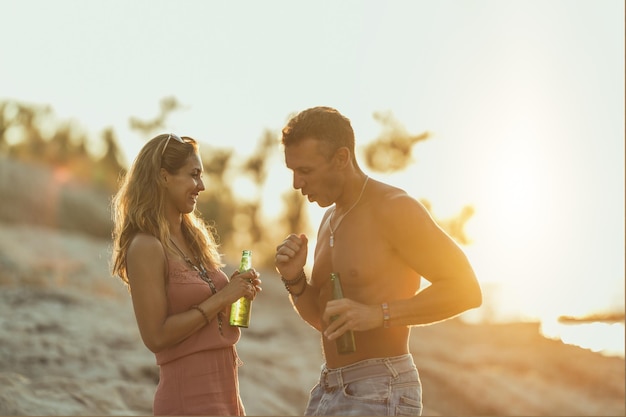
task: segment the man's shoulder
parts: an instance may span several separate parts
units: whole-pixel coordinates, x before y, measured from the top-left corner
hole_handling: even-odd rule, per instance
[[[373,191],[377,198],[396,198],[406,196],[409,194],[404,190],[396,186],[386,183],[379,181],[375,181],[375,187],[373,187]]]
[[[407,214],[411,212],[415,214],[426,214],[427,210],[420,202],[401,188],[382,182],[377,182],[374,194],[373,202],[374,210],[379,214],[385,216],[394,216],[398,214]]]
[[[375,201],[377,206],[384,206],[389,204],[387,203],[397,203],[401,204],[406,203],[412,204],[415,203],[419,204],[419,202],[404,190],[398,187],[385,183],[381,182],[377,182],[374,193]]]

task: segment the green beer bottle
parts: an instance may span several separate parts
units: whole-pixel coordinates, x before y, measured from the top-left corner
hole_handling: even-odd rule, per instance
[[[230,319],[229,321],[230,325],[247,328],[250,322],[251,304],[251,300],[245,297],[242,297],[231,305]],[[240,273],[246,272],[252,268],[251,251],[249,250],[243,250],[239,270]]]
[[[355,342],[353,331],[349,330],[342,335],[336,340],[336,344],[337,350],[339,354],[348,354],[356,351],[356,347]],[[333,288],[333,299],[339,299],[344,298],[339,275],[338,273],[331,273],[331,281]],[[331,317],[331,321],[335,320],[336,316]]]

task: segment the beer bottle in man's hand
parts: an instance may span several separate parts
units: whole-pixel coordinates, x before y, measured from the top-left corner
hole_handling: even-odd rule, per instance
[[[348,354],[356,351],[356,347],[355,342],[354,335],[352,330],[348,330],[337,339],[336,338],[336,342],[337,350],[339,354]],[[331,281],[333,288],[333,299],[339,299],[343,298],[343,293],[341,285],[340,278],[338,273],[331,273]],[[335,320],[336,316],[331,317],[331,321]]]

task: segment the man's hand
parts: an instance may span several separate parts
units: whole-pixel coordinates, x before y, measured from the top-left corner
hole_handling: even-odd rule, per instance
[[[341,299],[332,300],[327,303],[326,308],[323,315],[323,319],[326,323],[330,323],[324,332],[324,336],[331,340],[335,340],[348,330],[359,331],[364,331],[383,326],[383,316],[381,306],[377,305],[365,305],[346,298]],[[331,323],[331,316],[333,319]]]
[[[308,239],[306,235],[302,234],[298,235],[294,234],[290,234],[276,249],[275,264],[277,270],[281,276],[288,280],[292,280],[298,276],[306,263],[308,248]]]

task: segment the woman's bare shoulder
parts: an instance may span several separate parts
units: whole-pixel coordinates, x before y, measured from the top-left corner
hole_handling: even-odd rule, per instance
[[[156,255],[164,255],[164,249],[159,239],[152,235],[145,233],[138,233],[132,238],[128,248],[128,256],[137,255],[143,256]]]
[[[154,280],[160,280],[163,274],[167,274],[167,258],[165,249],[159,240],[154,236],[143,233],[139,233],[133,237],[127,251],[127,263],[129,279],[129,283],[133,286],[139,288],[142,282],[145,283],[154,282]]]

